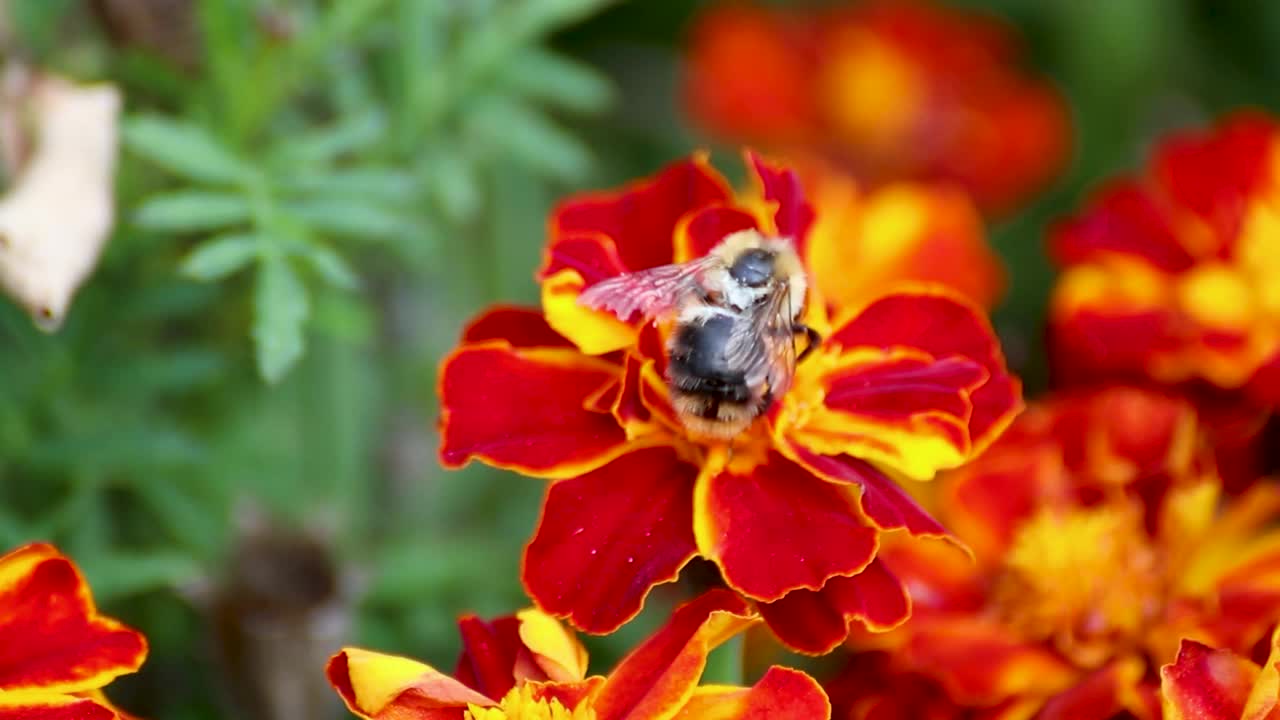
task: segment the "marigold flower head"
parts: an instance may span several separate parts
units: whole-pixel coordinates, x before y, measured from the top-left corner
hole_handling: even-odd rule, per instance
[[[85,580],[72,562],[48,544],[30,544],[0,557],[0,720],[25,720],[33,717],[51,720],[122,720],[126,717],[106,702],[99,691],[118,676],[136,671],[144,660],[148,649],[144,636],[116,621],[98,614]]]
[[[1159,718],[1158,667],[1173,661],[1183,638],[1247,655],[1280,619],[1280,586],[1272,569],[1280,562],[1280,532],[1271,527],[1280,516],[1280,488],[1260,483],[1239,497],[1226,499],[1192,407],[1173,397],[1126,387],[1113,388],[1059,397],[1033,406],[982,457],[942,479],[937,487],[942,519],[973,549],[976,562],[970,563],[945,546],[917,541],[897,543],[882,550],[882,562],[912,590],[913,618],[892,633],[861,639],[866,646],[883,652],[865,654],[854,663],[869,675],[886,677],[886,688],[915,683],[930,689],[910,699],[945,717],[1109,718],[1124,712],[1140,718]],[[859,705],[854,690],[831,688],[838,707]],[[866,690],[878,707],[900,707],[887,690]],[[847,675],[837,682],[865,688]]]
[[[774,10],[737,2],[712,9],[696,22],[689,43],[684,96],[693,119],[717,136],[767,147],[782,153],[814,153],[843,165],[861,180],[876,184],[903,179],[960,183],[986,210],[1004,210],[1052,178],[1064,163],[1069,143],[1066,106],[1055,90],[1019,69],[1015,38],[1007,27],[990,18],[919,0],[908,2],[858,2],[802,11]]]
[[[1268,408],[1280,404],[1280,293],[1274,280],[1280,265],[1280,177],[1276,170],[1278,128],[1273,119],[1257,113],[1232,116],[1206,131],[1177,135],[1160,143],[1143,175],[1114,180],[1103,187],[1081,213],[1059,225],[1050,238],[1050,252],[1062,271],[1053,294],[1050,318],[1056,371],[1068,382],[1088,381],[1098,377],[1150,379],[1162,384],[1206,383]]]
[[[352,648],[343,649],[328,662],[328,678],[352,712],[363,718],[395,718],[405,720],[657,720],[678,717],[693,720],[748,720],[752,718],[819,720],[830,717],[830,704],[818,683],[800,671],[772,666],[753,687],[698,686],[709,652],[759,620],[741,599],[724,590],[713,590],[676,609],[667,623],[628,655],[606,676],[586,676],[586,655],[576,638],[552,617],[532,609],[487,623],[471,616],[460,623],[464,648],[454,678],[411,659]]]
[[[611,632],[636,614],[652,586],[672,580],[695,555],[714,561],[728,586],[758,603],[765,621],[791,647],[809,652],[828,652],[845,638],[850,622],[881,629],[901,623],[910,611],[904,589],[875,557],[883,531],[942,536],[945,531],[894,482],[899,478],[928,479],[939,469],[958,466],[989,445],[1020,408],[1020,391],[981,312],[948,290],[922,285],[849,305],[823,301],[822,289],[838,288],[846,266],[825,262],[812,230],[820,224],[794,173],[747,154],[755,187],[736,195],[700,155],[620,190],[573,197],[554,210],[542,271],[542,311],[503,307],[485,312],[466,329],[461,346],[445,359],[440,373],[442,463],[453,468],[473,459],[551,480],[538,529],[524,552],[523,582],[540,608],[589,632]],[[701,257],[732,232],[751,229],[791,239],[811,278],[805,322],[824,338],[797,367],[790,389],[744,432],[729,443],[709,441],[686,430],[668,398],[664,341],[671,324],[620,319],[577,302],[585,288],[624,273]]]

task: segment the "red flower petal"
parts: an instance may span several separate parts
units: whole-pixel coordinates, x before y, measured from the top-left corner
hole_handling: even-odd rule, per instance
[[[745,601],[726,590],[712,590],[677,608],[665,625],[625,657],[608,677],[593,705],[598,720],[640,720],[645,718],[672,717],[688,698],[699,680],[710,651],[754,622]]]
[[[761,616],[781,641],[789,647],[803,653],[826,654],[846,641],[851,624],[856,621],[875,631],[889,630],[905,622],[911,614],[911,602],[904,585],[877,559],[860,573],[850,577],[833,577],[819,592],[805,589],[792,591],[778,601],[759,605]]]
[[[119,675],[137,671],[146,656],[148,646],[142,635],[114,620],[98,615],[86,583],[72,562],[49,545],[31,544],[0,557],[0,691],[43,690],[60,693],[80,692],[102,687]]]
[[[813,678],[797,670],[772,665],[752,688],[717,686],[698,688],[676,717],[703,720],[821,720],[831,717],[831,705],[824,691]]]
[[[1050,322],[1049,352],[1056,381],[1063,384],[1080,385],[1096,382],[1099,377],[1115,381],[1140,380],[1145,377],[1149,358],[1155,353],[1170,349],[1176,342],[1174,329],[1180,322],[1172,311],[1127,312],[1118,308],[1114,312],[1101,310],[1082,310],[1069,314],[1055,313]]]
[[[406,658],[346,647],[329,659],[325,669],[326,677],[352,713],[362,718],[385,720],[462,720],[469,703],[487,707],[496,704],[493,700],[472,690],[460,682],[424,664]]]
[[[0,693],[0,720],[121,720],[113,710],[90,699],[58,694],[42,694],[36,697],[29,697],[24,692],[20,697],[8,698]]]
[[[585,287],[631,270],[622,258],[615,242],[612,238],[599,234],[577,233],[558,240],[547,249],[544,267],[538,274],[538,280],[545,280],[563,270],[574,270],[582,279]]]
[[[519,624],[515,617],[505,616],[486,623],[474,614],[459,618],[458,624],[463,648],[458,661],[454,675],[460,682],[490,698],[501,698],[515,686],[517,657],[522,646],[519,635]],[[520,679],[545,680],[545,672],[538,677]]]
[[[578,195],[560,204],[553,213],[550,225],[552,241],[550,250],[553,255],[557,253],[562,239],[578,233],[598,234],[613,240],[625,269],[633,271],[670,263],[674,257],[673,244],[674,231],[681,217],[689,212],[711,204],[731,201],[732,193],[721,176],[700,155],[669,166],[656,175],[616,191]],[[592,280],[584,276],[589,285]]]
[[[1207,132],[1191,133],[1164,141],[1153,160],[1154,173],[1164,189],[1175,202],[1197,214],[1215,231],[1221,248],[1225,249],[1237,238],[1250,197],[1259,191],[1270,175],[1271,146],[1276,134],[1276,124],[1261,114],[1242,114],[1223,121]]]
[[[1143,663],[1134,658],[1116,660],[1086,676],[1080,683],[1049,700],[1036,718],[1040,720],[1075,720],[1079,718],[1112,718],[1130,709],[1128,699],[1137,696],[1137,687],[1141,680],[1145,668]]]
[[[1025,641],[1010,629],[994,621],[987,621],[978,616],[958,616],[953,619],[945,618],[922,621],[915,619],[904,629],[910,634],[907,643],[896,652],[897,659],[906,667],[934,678],[941,683],[956,702],[968,705],[993,705],[1007,698],[1024,695],[1048,696],[1065,690],[1078,681],[1078,670],[1038,643]]]
[[[766,162],[753,152],[747,151],[745,155],[748,164],[759,181],[764,199],[777,205],[773,219],[777,234],[792,239],[800,256],[804,258],[804,250],[808,237],[808,232],[815,219],[814,207],[807,202],[798,175],[795,171],[774,166]]]
[[[1216,650],[1195,641],[1183,639],[1175,663],[1163,666],[1160,671],[1165,720],[1238,720],[1242,714],[1252,686],[1260,669],[1247,659],[1225,650]]]
[[[625,434],[611,415],[588,411],[586,400],[614,379],[620,369],[616,364],[584,356],[573,350],[554,348],[517,349],[497,342],[458,348],[442,365],[440,380],[442,446],[439,453],[444,466],[459,467],[474,457],[495,466],[513,469],[530,476],[559,477],[574,475],[596,468],[625,451]]]
[[[881,530],[905,529],[913,535],[949,537],[947,530],[896,483],[868,462],[845,455],[831,456],[820,455],[794,443],[787,443],[784,453],[824,479],[831,482],[855,484],[861,488],[859,503],[863,515]]]
[[[671,448],[660,447],[633,451],[585,475],[553,483],[549,489],[536,535],[525,550],[522,576],[527,591],[546,612],[569,619],[577,628],[594,633],[611,633],[639,612],[651,587],[677,578],[679,571],[696,553],[692,530],[692,494],[697,468],[682,461]]]
[[[1180,242],[1164,208],[1160,207],[1149,189],[1132,180],[1115,183],[1103,189],[1089,204],[1087,212],[1055,228],[1050,239],[1050,252],[1055,262],[1064,265],[1104,260],[1113,255],[1142,257],[1156,267],[1169,272],[1180,272],[1191,268],[1195,260]]]
[[[540,309],[498,305],[489,308],[470,322],[463,330],[462,344],[472,344],[490,340],[505,340],[514,347],[573,347],[571,342],[554,331],[547,323]]]
[[[857,574],[873,560],[878,542],[876,530],[865,524],[854,507],[855,499],[848,490],[822,480],[778,454],[771,454],[766,464],[754,468],[748,475],[738,475],[728,471],[700,476],[695,504],[695,528],[701,553],[718,564],[728,585],[753,599],[773,601],[798,588],[821,589],[833,576]]]
[[[872,303],[834,332],[825,344],[847,347],[869,346],[887,349],[897,347],[919,348],[936,358],[961,357],[977,362],[989,372],[989,380],[971,395],[972,413],[968,423],[971,440],[976,452],[984,448],[1003,430],[1022,407],[1020,383],[1008,373],[998,342],[984,315],[967,301],[943,291],[921,291],[886,296]]]
[[[727,236],[735,232],[757,228],[756,218],[749,213],[737,207],[716,205],[704,208],[684,218],[677,230],[675,250],[675,258],[677,262],[684,262],[704,256]]]

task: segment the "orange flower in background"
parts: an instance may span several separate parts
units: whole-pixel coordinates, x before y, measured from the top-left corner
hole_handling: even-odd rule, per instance
[[[753,687],[698,686],[710,651],[759,620],[739,597],[722,590],[709,592],[677,609],[666,624],[630,653],[606,676],[586,676],[587,655],[575,637],[553,618],[534,609],[488,623],[469,617],[461,622],[464,649],[454,678],[411,659],[349,648],[332,657],[327,669],[328,677],[351,711],[362,718],[409,720],[655,720],[678,717],[693,720],[745,720],[765,717],[774,720],[822,720],[830,717],[830,705],[818,683],[800,671],[774,666]]]
[[[685,104],[694,119],[715,136],[756,144],[787,154],[817,154],[841,165],[860,180],[875,184],[906,179],[959,183],[987,210],[1005,210],[1048,182],[1063,166],[1069,145],[1067,110],[1056,90],[1020,70],[1015,39],[1007,27],[994,19],[925,2],[869,2],[803,11],[780,11],[736,3],[710,10],[694,24],[687,53]]]
[[[1280,288],[1274,280],[1280,268],[1280,177],[1276,169],[1278,127],[1272,119],[1259,115],[1239,115],[1227,119],[1208,131],[1175,136],[1158,146],[1144,176],[1116,180],[1102,188],[1082,213],[1062,224],[1051,236],[1050,251],[1062,271],[1053,294],[1050,318],[1054,367],[1065,382],[1080,382],[1102,377],[1144,378],[1167,384],[1206,383],[1262,407],[1280,406]]]
[[[144,636],[118,622],[97,614],[88,586],[73,563],[50,545],[30,544],[0,557],[0,720],[114,720],[125,717],[104,700],[99,690],[118,676],[138,670],[148,650]]]
[[[572,197],[554,210],[542,272],[542,311],[498,307],[483,314],[466,329],[461,346],[444,361],[440,375],[442,463],[453,468],[473,459],[551,481],[538,527],[524,554],[523,582],[540,608],[591,633],[610,633],[638,613],[651,587],[674,579],[695,555],[714,561],[728,586],[757,603],[763,618],[785,643],[804,652],[827,652],[845,639],[850,623],[887,630],[910,614],[905,590],[876,558],[882,531],[942,536],[945,531],[896,484],[897,479],[927,480],[939,469],[958,466],[990,444],[1020,408],[1019,383],[1007,373],[997,342],[980,310],[937,287],[918,287],[849,305],[823,302],[820,290],[839,297],[848,268],[822,248],[820,225],[794,174],[747,155],[755,187],[736,195],[701,156],[671,166],[622,190]],[[731,233],[750,228],[791,239],[811,278],[805,321],[825,339],[797,367],[791,388],[730,445],[693,435],[684,426],[669,402],[663,337],[670,325],[622,320],[578,303],[583,289],[620,274],[700,257]]]
[[[1126,712],[1139,718],[1159,718],[1158,668],[1174,660],[1183,639],[1248,655],[1280,618],[1280,531],[1272,527],[1280,515],[1280,487],[1260,482],[1239,497],[1226,500],[1192,408],[1178,399],[1122,386],[1033,405],[980,459],[938,481],[940,518],[975,551],[973,563],[946,545],[913,540],[882,549],[882,562],[912,590],[913,618],[893,633],[862,638],[862,646],[879,651],[856,656],[853,671],[828,686],[841,717],[874,717],[863,711],[900,709],[912,717],[1109,718]],[[898,699],[900,689],[916,686],[920,690]]]

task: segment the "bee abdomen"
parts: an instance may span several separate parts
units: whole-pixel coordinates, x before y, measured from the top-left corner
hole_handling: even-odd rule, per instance
[[[732,402],[746,402],[750,397],[744,370],[730,365],[725,353],[734,328],[734,318],[727,315],[714,315],[701,322],[692,322],[680,325],[669,341],[669,373],[674,387],[680,391],[708,396]]]

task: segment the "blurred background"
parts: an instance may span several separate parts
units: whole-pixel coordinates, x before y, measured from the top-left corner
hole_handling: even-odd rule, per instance
[[[117,219],[98,266],[55,331],[43,333],[21,302],[0,299],[0,547],[42,538],[58,543],[87,572],[101,607],[147,633],[153,650],[143,671],[112,686],[113,698],[139,715],[180,720],[231,717],[314,717],[330,699],[319,667],[342,639],[453,668],[458,613],[506,613],[527,604],[518,582],[520,553],[535,524],[543,483],[476,466],[451,474],[435,463],[435,370],[466,319],[491,302],[534,303],[545,217],[555,200],[574,190],[615,186],[704,146],[731,177],[741,177],[736,145],[698,132],[681,105],[682,54],[691,22],[710,3],[570,0],[10,0],[0,3],[0,53],[7,65],[117,86],[124,100],[114,194]],[[953,6],[998,16],[1020,36],[1023,67],[1055,84],[1068,100],[1073,135],[1067,168],[1042,191],[988,222],[989,239],[1009,267],[1010,289],[993,316],[1013,365],[1034,395],[1046,382],[1040,331],[1052,272],[1042,250],[1046,226],[1076,208],[1099,179],[1138,166],[1155,136],[1245,105],[1273,109],[1280,100],[1280,4],[1263,0],[955,0]],[[589,640],[594,667],[603,670],[652,625],[681,590],[672,589],[616,637]],[[6,186],[21,177],[9,164]]]

